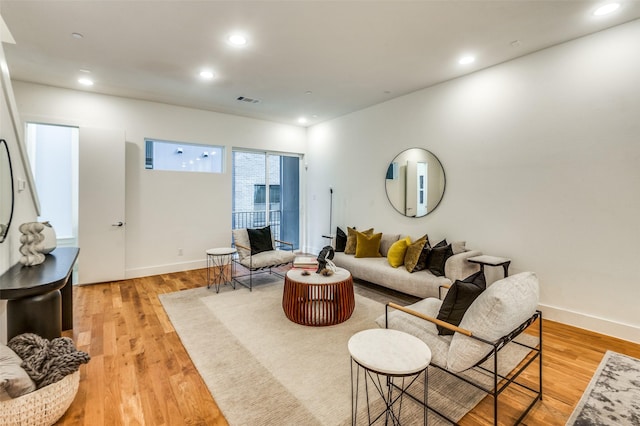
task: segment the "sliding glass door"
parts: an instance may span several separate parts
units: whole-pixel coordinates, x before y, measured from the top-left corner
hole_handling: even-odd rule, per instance
[[[274,238],[293,243],[295,249],[299,248],[300,218],[300,160],[299,156],[264,152],[233,150],[233,201],[232,224],[233,228],[257,228],[271,225],[271,230]]]

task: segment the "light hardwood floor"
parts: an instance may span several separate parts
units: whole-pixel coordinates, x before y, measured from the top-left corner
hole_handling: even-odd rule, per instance
[[[91,362],[81,367],[81,381],[77,397],[59,424],[70,425],[227,425],[226,421],[190,359],[159,302],[158,295],[203,286],[206,281],[206,272],[198,270],[74,288],[74,330],[64,334],[75,339],[77,347],[91,354]],[[640,358],[640,345],[545,320],[543,325],[544,361],[544,398],[523,421],[529,425],[564,425],[590,380],[606,350],[611,350]],[[462,425],[491,425],[492,399],[487,397],[461,421]],[[392,299],[398,303],[411,303],[413,299],[373,286],[356,283],[356,292],[381,300]],[[505,394],[508,405],[503,412],[508,415],[519,402],[519,395]]]

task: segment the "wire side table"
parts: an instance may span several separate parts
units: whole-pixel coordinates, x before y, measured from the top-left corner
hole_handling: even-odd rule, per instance
[[[210,288],[213,284],[218,294],[221,285],[231,284],[234,290],[235,286],[233,279],[235,275],[235,264],[232,260],[233,255],[238,251],[234,248],[228,247],[222,248],[214,248],[206,250],[207,266],[207,288]]]
[[[431,350],[423,341],[412,335],[397,330],[387,329],[370,329],[353,334],[348,343],[351,360],[352,426],[356,426],[360,417],[365,417],[358,409],[358,395],[362,387],[365,394],[366,406],[366,421],[370,426],[384,419],[384,424],[400,425],[404,395],[410,396],[409,401],[417,402],[422,410],[422,422],[416,418],[410,423],[427,425],[428,399],[428,377],[427,370],[431,360]],[[379,395],[384,402],[381,411],[372,412],[370,393]],[[407,391],[415,384],[418,389],[422,385],[422,401]],[[360,382],[361,371],[363,375],[363,387]]]

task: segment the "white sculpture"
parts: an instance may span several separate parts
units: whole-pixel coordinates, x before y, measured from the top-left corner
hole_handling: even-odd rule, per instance
[[[37,222],[27,222],[20,225],[19,230],[23,234],[20,238],[21,246],[19,250],[22,255],[20,259],[20,263],[26,266],[32,266],[40,264],[45,261],[45,255],[41,252],[44,248],[43,241],[45,236],[40,233],[44,228],[44,224]]]

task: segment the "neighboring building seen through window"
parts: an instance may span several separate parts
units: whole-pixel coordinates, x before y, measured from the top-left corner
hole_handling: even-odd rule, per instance
[[[224,148],[222,146],[206,145],[145,139],[145,169],[197,172],[218,173],[223,173]]]

